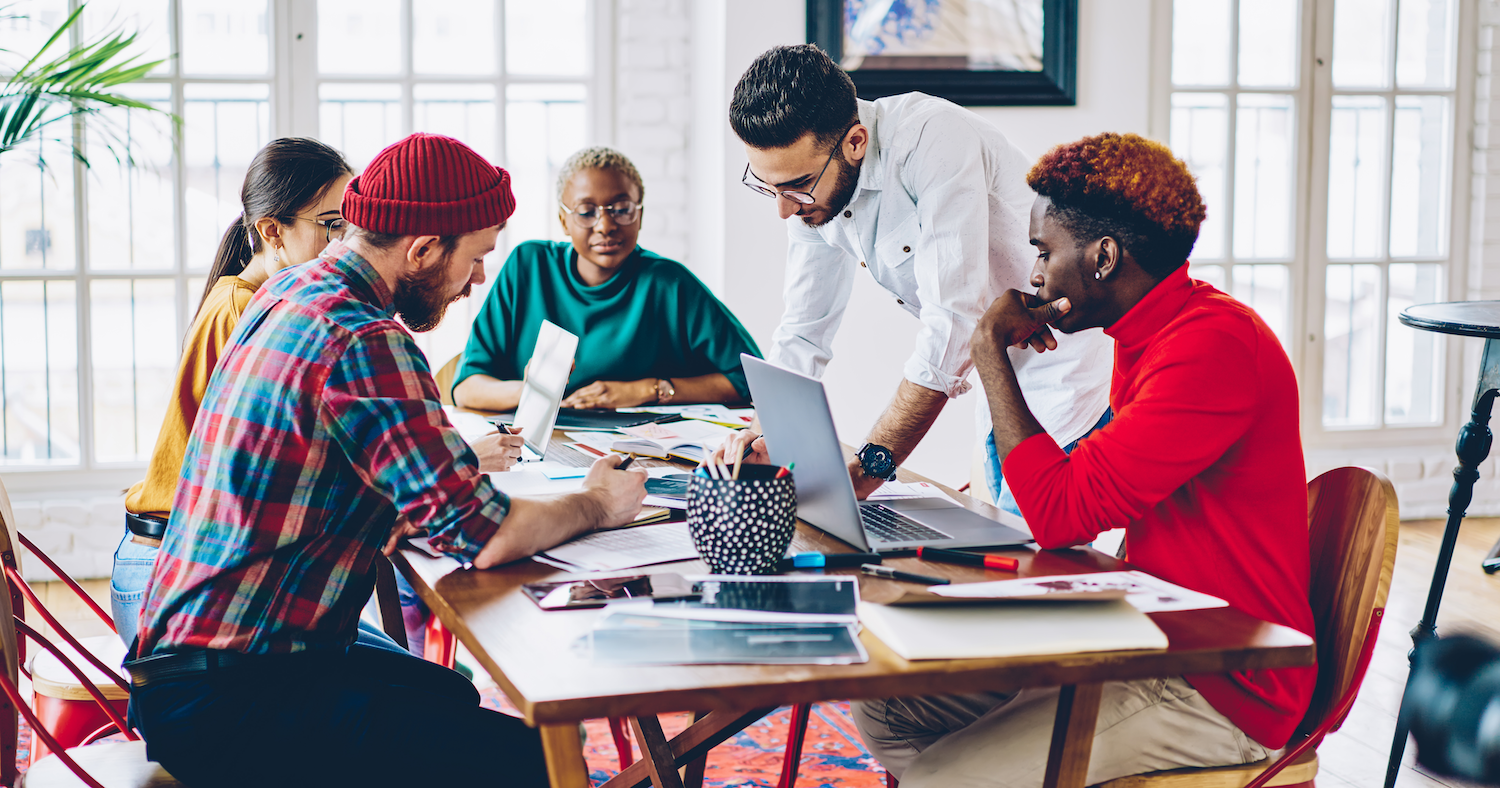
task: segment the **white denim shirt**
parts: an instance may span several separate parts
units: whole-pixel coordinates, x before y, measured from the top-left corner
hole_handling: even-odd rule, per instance
[[[994,299],[1011,287],[1029,293],[1035,253],[1029,242],[1029,215],[1035,196],[1024,180],[1032,162],[992,124],[953,103],[916,92],[859,103],[860,120],[872,134],[850,204],[822,228],[807,227],[797,215],[787,219],[789,243],[783,318],[772,337],[771,362],[819,378],[832,356],[832,342],[852,292],[855,273],[864,270],[922,324],[914,352],[904,366],[904,377],[917,385],[955,397],[969,390],[971,336],[979,319]],[[1086,434],[1107,407],[1114,343],[1097,328],[1069,336],[1059,334],[1056,352],[1010,351],[1022,391],[1039,423],[1063,446]],[[988,431],[987,409],[981,405],[981,433]]]

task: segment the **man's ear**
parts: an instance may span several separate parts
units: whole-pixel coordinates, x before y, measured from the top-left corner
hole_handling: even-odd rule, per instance
[[[1117,240],[1110,236],[1106,236],[1097,241],[1097,249],[1093,256],[1096,275],[1096,279],[1107,279],[1116,269],[1123,257],[1123,251]]]
[[[862,124],[857,123],[842,142],[844,158],[853,163],[858,163],[865,157],[870,140],[870,130]]]
[[[438,261],[443,256],[439,236],[431,235],[415,236],[407,250],[407,261],[413,272],[420,272]]]

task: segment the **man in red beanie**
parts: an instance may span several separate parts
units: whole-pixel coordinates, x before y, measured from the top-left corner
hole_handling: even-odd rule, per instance
[[[508,175],[454,139],[418,133],[382,151],[343,195],[343,215],[354,226],[316,260],[274,276],[251,301],[209,385],[187,451],[173,514],[150,584],[132,674],[131,716],[147,741],[148,755],[192,786],[410,786],[440,778],[450,784],[544,785],[548,780],[538,735],[519,720],[481,708],[473,685],[454,672],[356,634],[358,615],[373,586],[377,553],[409,529],[397,529],[398,519],[427,535],[434,547],[481,569],[519,559],[597,527],[625,524],[638,513],[644,494],[644,474],[618,470],[612,457],[594,464],[581,492],[546,500],[508,499],[484,474],[513,463],[517,449],[502,435],[467,445],[445,418],[429,368],[406,327],[422,332],[438,325],[447,306],[484,278],[482,262],[514,208]],[[410,755],[441,752],[441,764]]]

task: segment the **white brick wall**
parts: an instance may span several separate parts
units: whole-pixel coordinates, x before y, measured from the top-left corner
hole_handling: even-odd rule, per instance
[[[53,497],[37,500],[14,500],[13,505],[17,528],[74,579],[109,577],[113,553],[123,533],[124,498],[122,494],[85,494],[78,497]],[[29,580],[51,580],[53,575],[42,563],[33,559],[21,550],[22,575]]]
[[[690,82],[689,0],[617,0],[614,87],[615,93],[616,147],[633,160],[647,185],[641,242],[644,248],[685,263],[689,247],[688,172],[691,99]]]

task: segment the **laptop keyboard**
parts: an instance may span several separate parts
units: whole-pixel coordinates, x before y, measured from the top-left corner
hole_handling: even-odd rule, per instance
[[[934,541],[950,539],[950,535],[924,525],[881,505],[860,506],[862,521],[867,532],[876,541],[889,542]]]

